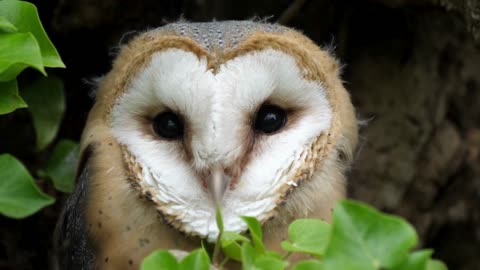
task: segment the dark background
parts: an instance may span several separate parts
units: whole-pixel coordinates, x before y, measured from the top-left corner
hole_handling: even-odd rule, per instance
[[[271,22],[280,21],[303,32],[320,45],[334,47],[334,52],[344,65],[343,79],[352,96],[361,124],[361,144],[354,167],[349,178],[349,193],[351,197],[365,201],[382,210],[404,216],[415,225],[420,235],[423,246],[434,248],[436,257],[445,261],[451,270],[480,269],[480,2],[473,0],[344,0],[340,1],[312,0],[229,1],[213,0],[146,0],[142,1],[120,0],[45,0],[33,2],[37,5],[44,26],[67,66],[66,70],[49,70],[50,74],[59,75],[65,82],[67,109],[58,138],[70,138],[78,141],[93,100],[90,96],[93,86],[89,81],[107,72],[120,43],[139,30],[157,27],[182,18],[193,21],[260,18]],[[27,219],[15,220],[0,217],[0,269],[46,269],[50,266],[52,232],[65,195],[56,192],[50,183],[40,182],[41,188],[60,199],[56,204]],[[29,115],[22,109],[14,113],[0,117],[0,126],[3,141],[0,145],[0,152],[9,152],[18,156],[32,172],[49,152],[38,154],[33,153],[34,133]],[[28,71],[21,75],[25,82],[33,72]]]

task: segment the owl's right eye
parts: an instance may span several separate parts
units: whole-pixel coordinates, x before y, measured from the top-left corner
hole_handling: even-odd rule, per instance
[[[182,120],[178,115],[172,112],[167,111],[161,113],[156,116],[153,122],[153,128],[155,132],[161,137],[169,139],[177,139],[182,137],[184,132],[184,128]]]

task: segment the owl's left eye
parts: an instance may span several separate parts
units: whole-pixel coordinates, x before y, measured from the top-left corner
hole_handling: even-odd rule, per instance
[[[153,122],[153,128],[156,133],[160,136],[164,138],[171,139],[176,139],[182,137],[184,132],[184,128],[182,120],[178,115],[172,112],[165,112],[158,114],[155,118]]]
[[[277,106],[271,105],[263,105],[257,113],[255,118],[254,125],[255,130],[259,131],[266,134],[269,134],[277,131],[284,127],[287,120],[287,115],[285,111],[281,108]]]

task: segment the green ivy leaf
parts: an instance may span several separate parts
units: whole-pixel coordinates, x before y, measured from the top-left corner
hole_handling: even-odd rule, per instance
[[[331,228],[329,224],[319,219],[298,219],[291,223],[288,229],[289,241],[284,241],[280,244],[284,250],[292,252],[300,252],[319,256],[323,255],[327,246]]]
[[[429,260],[427,264],[427,270],[448,270],[447,266],[442,262],[437,260]]]
[[[333,223],[330,241],[322,261],[324,265],[325,269],[360,270],[368,270],[389,269],[404,261],[407,256],[409,249],[413,247],[417,242],[417,238],[416,233],[412,226],[400,218],[385,214],[371,208],[364,204],[347,200],[343,200],[335,209],[333,215]]]
[[[255,258],[255,250],[251,244],[247,242],[244,242],[242,246],[241,253],[242,269],[245,270],[253,270],[257,269],[254,264]]]
[[[31,33],[39,44],[43,66],[48,67],[65,67],[57,51],[49,39],[40,21],[36,7],[32,4],[24,1],[15,1],[12,0],[8,1],[0,1],[0,16],[4,17],[12,24],[16,27],[19,33]]]
[[[262,253],[258,253],[254,247],[248,242],[244,242],[241,249],[241,253],[242,269],[245,270],[281,270],[285,269],[288,265],[288,263],[282,260],[282,259],[278,254],[274,252]]]
[[[391,269],[394,270],[426,270],[427,264],[430,259],[432,252],[431,250],[419,250],[421,251],[416,251],[410,254],[404,262],[393,268]]]
[[[0,157],[0,213],[11,218],[23,218],[32,214],[44,207],[54,203],[55,199],[40,191],[29,173],[21,163],[14,157],[8,154],[2,154]]]
[[[278,252],[272,251],[266,251],[266,255],[270,257],[283,260],[283,258]]]
[[[163,250],[159,250],[152,253],[143,259],[141,266],[141,270],[160,270],[158,269],[167,270],[177,270],[178,268],[178,263],[176,259],[169,251]]]
[[[254,246],[257,253],[261,254],[265,253],[265,248],[262,240],[263,236],[261,226],[259,222],[256,218],[252,217],[243,216],[242,219],[246,222],[249,229],[250,234],[253,241]]]
[[[15,79],[17,75],[27,67],[33,67],[46,76],[42,61],[42,57],[39,45],[34,37],[31,33],[0,33],[0,81],[10,81]],[[9,1],[0,1],[0,10],[3,2],[11,2]]]
[[[24,101],[18,94],[18,88],[16,80],[11,80],[13,81],[0,82],[0,115],[9,113],[19,108],[23,108],[28,106]]]
[[[178,270],[209,270],[210,268],[210,260],[208,255],[205,251],[204,249],[198,249],[193,251],[188,255],[180,261]]]
[[[241,245],[237,242],[222,242],[221,247],[221,249],[224,255],[229,258],[240,262],[242,261],[241,249]]]
[[[228,231],[224,231],[222,237],[222,242],[224,241],[228,242],[232,241],[241,242],[250,242],[250,240],[246,237],[235,232]]]
[[[53,182],[56,189],[68,193],[73,191],[74,185],[74,180],[76,168],[78,163],[79,155],[79,149],[78,144],[72,141],[68,140],[61,140],[55,147],[49,159],[46,167],[44,171],[45,176],[51,178]]]
[[[308,260],[306,261],[302,261],[295,265],[292,269],[293,270],[322,270],[324,269],[320,261],[312,260]]]
[[[240,243],[246,242],[250,243],[249,239],[237,233],[228,231],[224,231],[221,238],[221,244],[222,252],[229,258],[233,259],[237,261],[241,261],[241,247]]]
[[[261,226],[258,220],[255,218],[254,217],[242,216],[242,219],[247,225],[251,234],[258,236],[258,238],[262,239],[263,237]]]
[[[13,33],[17,31],[17,28],[3,16],[0,16],[0,31],[8,33]]]
[[[52,142],[58,131],[65,109],[65,100],[62,81],[54,76],[47,77],[49,78],[40,77],[30,85],[23,88],[21,92],[22,96],[29,106],[29,109],[31,113],[36,133],[36,147],[38,151],[42,150]]]
[[[259,257],[255,259],[254,264],[256,269],[273,270],[284,270],[288,265],[288,263],[284,261],[280,258],[275,257],[277,256],[260,255]]]

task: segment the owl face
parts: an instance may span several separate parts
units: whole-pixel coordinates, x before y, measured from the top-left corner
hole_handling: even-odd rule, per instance
[[[256,31],[234,46],[210,48],[189,37],[160,32],[147,33],[136,39],[123,50],[112,71],[101,86],[97,103],[102,103],[109,108],[103,118],[122,152],[126,181],[153,203],[166,222],[183,232],[212,240],[219,234],[215,220],[216,207],[222,208],[225,230],[241,232],[247,228],[240,216],[252,216],[264,222],[277,215],[282,207],[289,207],[291,217],[298,208],[315,209],[317,200],[299,199],[295,203],[289,202],[292,193],[299,193],[300,183],[316,181],[315,190],[306,191],[305,196],[324,196],[335,185],[343,187],[344,160],[341,156],[349,156],[356,142],[356,133],[350,101],[337,77],[330,76],[329,72],[336,72],[336,65],[327,54],[319,49],[299,34],[290,30],[291,34]],[[348,128],[354,128],[353,132],[343,132]]]
[[[331,109],[321,82],[307,80],[293,57],[283,52],[267,49],[236,57],[219,66],[217,71],[208,68],[207,60],[190,52],[174,48],[170,48],[153,54],[149,62],[138,74],[114,106],[112,114],[113,133],[142,170],[137,177],[143,190],[149,190],[163,213],[178,220],[186,230],[204,236],[216,237],[217,227],[215,222],[216,198],[222,209],[226,228],[233,231],[242,231],[246,227],[239,216],[253,216],[263,221],[271,216],[273,210],[281,200],[281,189],[297,182],[293,178],[316,138],[329,129],[331,122]],[[215,179],[215,173],[220,173],[220,181]]]

